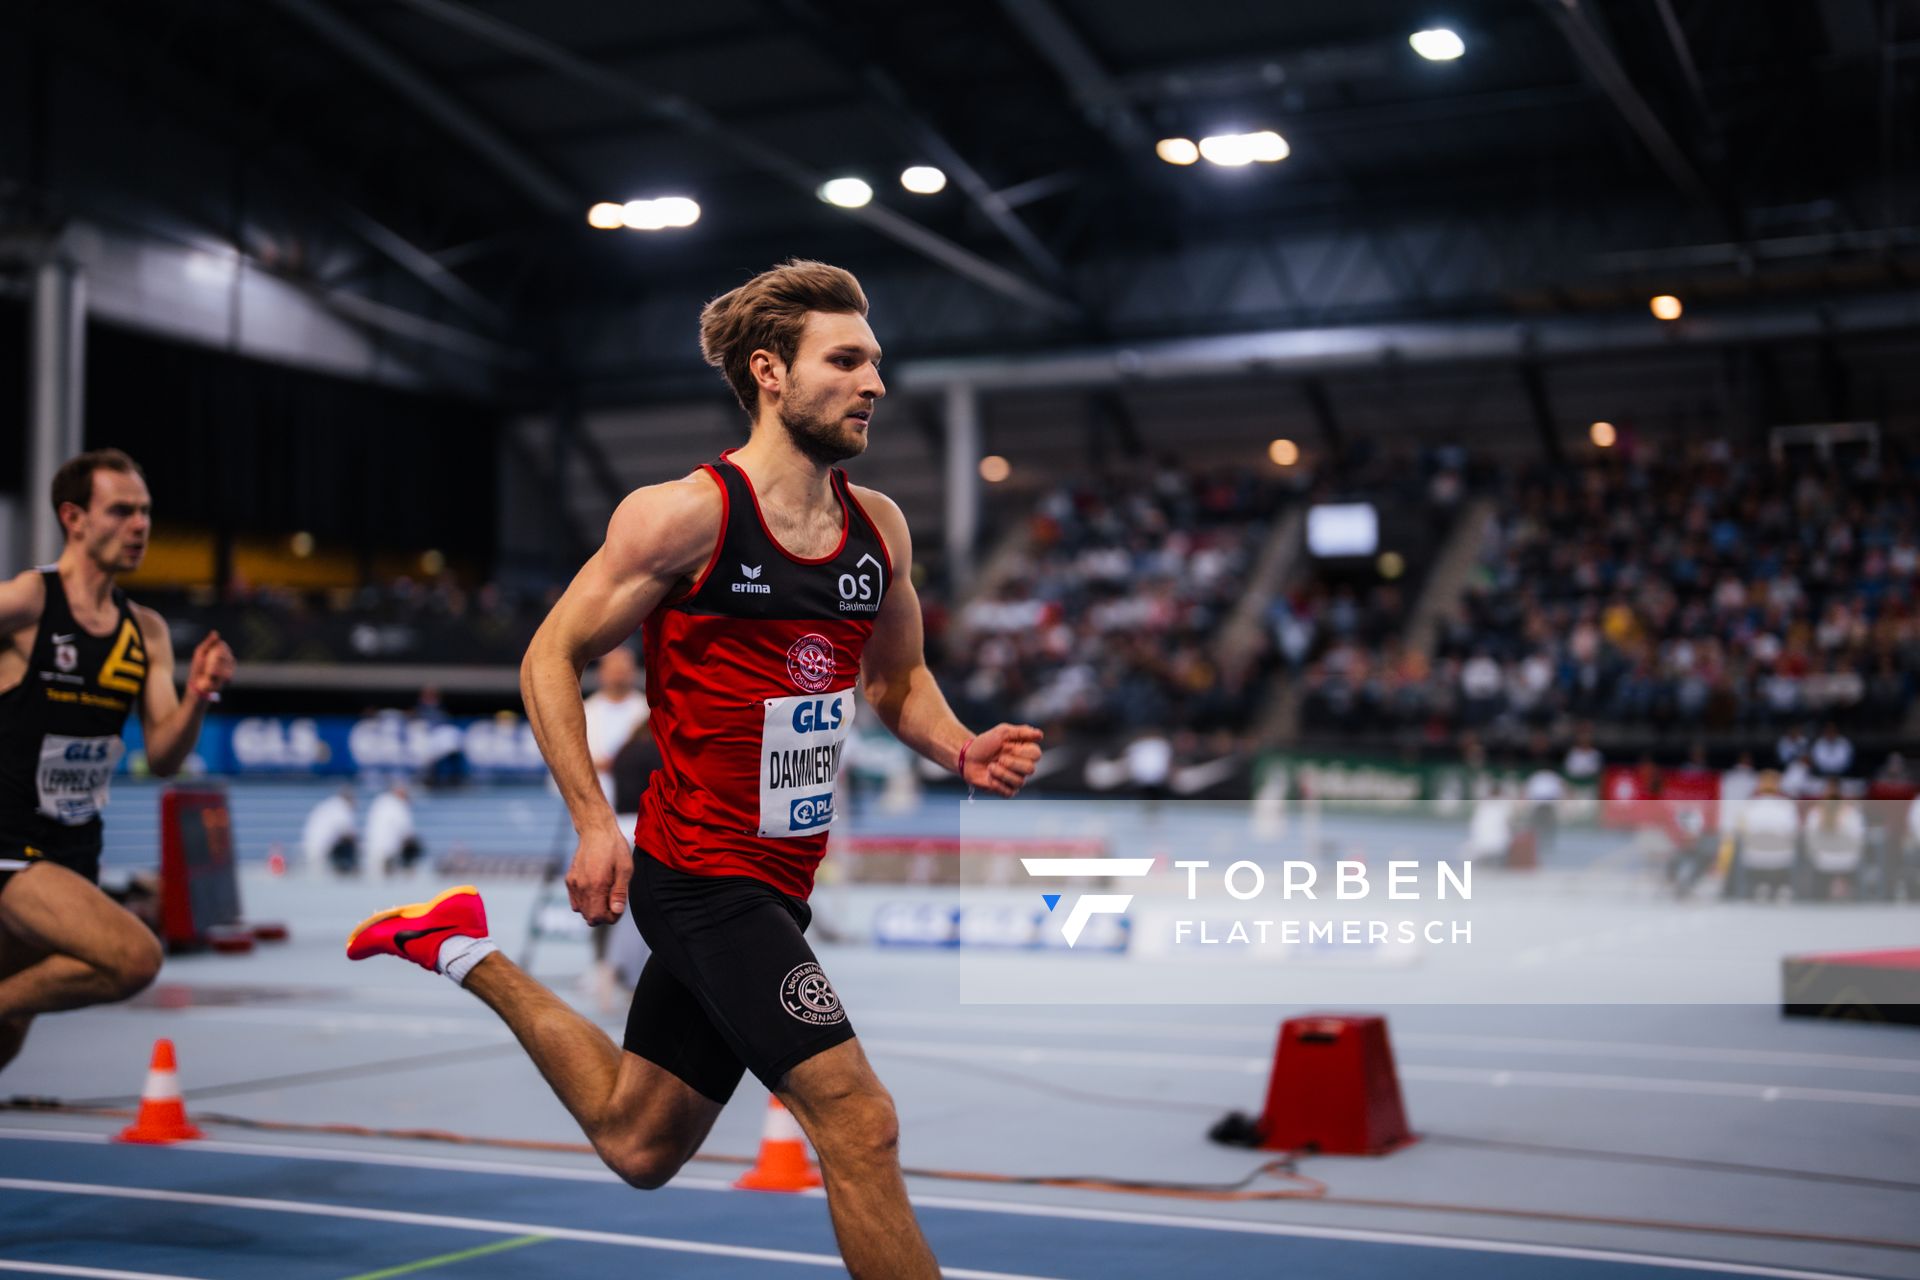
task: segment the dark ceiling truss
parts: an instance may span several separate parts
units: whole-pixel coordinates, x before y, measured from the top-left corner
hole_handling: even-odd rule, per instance
[[[282,129],[293,103],[287,86],[269,82],[256,100],[225,99],[243,108],[216,111],[199,85],[182,86],[183,67],[162,51],[193,46],[197,32],[177,13],[161,13],[152,44],[140,50],[129,73],[109,60],[95,71],[107,75],[138,112],[155,112],[197,133],[224,139],[232,152],[223,185],[212,190],[142,186],[138,201],[106,200],[66,185],[60,190],[23,189],[14,203],[35,221],[81,219],[157,245],[203,251],[210,242],[229,245],[239,256],[244,270],[277,279],[380,344],[399,344],[396,350],[437,351],[494,371],[526,367],[528,357],[504,338],[503,312],[389,226],[358,209],[339,194],[343,184],[315,178],[326,169]],[[378,297],[347,287],[314,266],[320,251],[293,245],[332,233],[343,237],[331,250],[356,242],[373,258],[389,262],[466,318],[492,332],[484,335],[436,316],[425,297]],[[311,216],[301,225],[282,225],[270,234],[257,223],[248,196],[255,185],[294,194]],[[56,57],[91,66],[93,49],[43,43],[41,73],[50,76]],[[224,79],[219,88],[230,95],[241,91]]]
[[[360,210],[339,200],[335,205],[336,216],[364,242],[469,317],[496,334],[508,330],[511,322],[506,312],[468,285],[443,262]]]
[[[550,41],[453,0],[399,0],[407,7],[498,48],[513,51],[565,78],[618,100],[649,117],[672,124],[716,145],[811,197],[827,176],[808,169],[781,150],[731,128],[712,113],[688,99],[658,91],[579,56]],[[844,213],[867,225],[960,276],[1057,319],[1071,319],[1080,313],[1076,304],[877,202]]]
[[[578,0],[515,7],[527,30],[497,21],[507,7],[450,0],[285,0],[134,7],[125,0],[35,0],[56,52],[213,143],[177,181],[136,154],[138,130],[26,134],[11,177],[32,177],[39,154],[67,214],[110,222],[117,193],[145,201],[125,218],[236,244],[277,277],[344,299],[325,303],[398,354],[449,369],[477,359],[527,397],[571,369],[597,379],[636,370],[713,389],[692,348],[690,316],[720,283],[798,251],[855,265],[875,300],[875,322],[895,359],[1412,320],[1519,325],[1550,311],[1639,312],[1651,292],[1679,291],[1704,324],[1716,306],[1910,287],[1920,264],[1913,117],[1920,36],[1915,0],[1816,0],[1808,6],[1756,6],[1741,0],[1487,0],[1469,60],[1443,71],[1412,62],[1402,39],[1325,19],[1275,20],[1259,43],[1232,44],[1227,0],[1190,0],[1218,38],[1189,40],[1170,66],[1142,42],[1149,0],[930,0],[924,30],[956,29],[1001,51],[989,113],[947,91],[970,47],[882,35],[809,47],[803,18],[838,14],[840,0],[719,0],[699,15]],[[834,128],[833,158],[856,171],[919,155],[950,173],[952,197],[918,204],[893,193],[844,216],[812,199],[819,178],[782,149],[796,113]],[[1263,173],[1171,169],[1151,156],[1159,126],[1198,125],[1239,97],[1295,141],[1295,159]],[[687,238],[594,234],[580,223],[586,204],[671,164],[714,215]],[[708,91],[675,57],[690,50],[703,67],[737,57],[766,70],[751,86]],[[104,157],[93,174],[61,162],[83,146]],[[0,43],[30,25],[0,9]]]
[[[1766,299],[1778,280],[1800,280],[1829,262],[1849,262],[1896,287],[1898,263],[1920,264],[1920,228],[1674,246],[1671,208],[1655,200],[1633,207],[1599,207],[1572,212],[1545,207],[1495,218],[1465,211],[1448,216],[1385,218],[1310,231],[1266,229],[1157,251],[1108,255],[1077,268],[1078,293],[1100,301],[1113,340],[1317,328],[1419,317],[1520,317],[1573,310],[1644,314],[1646,299],[1657,291],[1694,292],[1731,302]],[[878,272],[866,281],[886,344],[905,358],[948,351],[980,351],[1022,340],[1056,340],[975,291],[956,290],[928,272]],[[671,351],[676,326],[684,330],[690,302],[677,296],[609,312],[600,322],[613,332],[649,333]],[[615,376],[606,363],[589,365],[596,377]]]
[[[1628,73],[1589,0],[1539,0],[1587,73],[1609,98],[1650,156],[1675,187],[1696,204],[1725,214],[1725,202],[1712,188]]]
[[[1095,128],[1104,134],[1123,158],[1133,159],[1146,155],[1155,141],[1147,123],[1131,104],[1126,88],[1111,74],[1051,0],[999,0],[1002,10],[1032,46],[1055,70],[1067,86],[1081,112]]]
[[[404,98],[488,163],[549,214],[578,214],[581,199],[571,186],[466,103],[436,83],[404,57],[342,16],[327,0],[273,0],[281,10],[293,16]]]
[[[772,0],[774,11],[792,20],[817,50],[837,62],[851,55],[859,64],[859,79],[865,92],[881,109],[877,118],[904,143],[910,154],[916,153],[945,172],[980,216],[1056,291],[1064,287],[1065,269],[1057,257],[1049,250],[970,161],[936,127],[905,85],[882,65],[872,49],[844,48],[850,37],[810,0]]]
[[[1688,36],[1674,5],[1674,0],[1653,0],[1665,36],[1690,100],[1709,139],[1718,147],[1719,132],[1713,108],[1708,98],[1699,67]]]

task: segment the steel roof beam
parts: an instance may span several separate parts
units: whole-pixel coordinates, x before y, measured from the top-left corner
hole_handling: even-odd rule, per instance
[[[1130,104],[1128,91],[1101,64],[1094,53],[1049,0],[999,0],[1003,10],[1041,56],[1051,65],[1066,83],[1085,116],[1126,156],[1138,157],[1153,143],[1149,128]]]
[[[465,104],[383,43],[351,23],[320,0],[274,0],[281,9],[303,23],[402,96],[486,161],[549,213],[578,213],[580,201],[567,185],[540,162]]]
[[[1686,154],[1635,85],[1608,40],[1578,0],[1538,0],[1573,50],[1588,75],[1597,83],[1667,177],[1691,200],[1724,216],[1720,203]]]
[[[342,201],[336,203],[336,211],[344,223],[369,246],[469,316],[496,331],[506,330],[509,321],[502,310],[463,281],[444,263],[361,210]]]
[[[901,362],[888,379],[898,393],[927,393],[953,382],[971,383],[986,391],[1088,388],[1174,380],[1329,372],[1378,366],[1565,359],[1690,346],[1711,347],[1817,339],[1824,336],[1920,330],[1920,295],[1890,293],[1801,300],[1709,315],[1689,315],[1684,326],[1666,326],[1639,308],[1612,314],[1443,321],[1289,329],[1132,343],[1041,354],[912,359]]]
[[[649,89],[629,77],[592,63],[549,41],[454,0],[400,0],[408,7],[478,39],[535,61],[562,76],[624,102],[650,116],[675,125],[708,140],[813,198],[826,175],[815,172],[778,149],[730,128],[709,111],[687,99]],[[841,211],[960,276],[1035,310],[1063,319],[1079,318],[1078,305],[936,233],[916,221],[877,203]]]
[[[887,108],[887,121],[950,177],[968,201],[1033,268],[1056,284],[1066,277],[1061,263],[1015,213],[1011,206],[915,105],[907,89],[891,74],[870,57],[861,58],[860,77],[868,92]],[[825,51],[832,25],[810,0],[780,0],[780,7],[808,32],[812,45]]]

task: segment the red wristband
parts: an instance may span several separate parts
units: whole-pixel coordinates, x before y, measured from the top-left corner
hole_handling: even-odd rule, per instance
[[[959,750],[956,763],[956,773],[963,778],[967,751],[977,738],[969,737]]]

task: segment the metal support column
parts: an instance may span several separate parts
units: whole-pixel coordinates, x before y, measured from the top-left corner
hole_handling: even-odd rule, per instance
[[[945,392],[945,490],[946,512],[945,543],[950,594],[957,600],[971,580],[979,519],[979,493],[980,425],[978,388],[968,382],[949,383]]]
[[[54,476],[63,463],[83,450],[84,339],[86,306],[84,276],[79,266],[55,254],[42,261],[35,270],[32,309],[29,424],[26,461],[29,544],[34,564],[49,563],[59,557],[65,537],[49,501]]]

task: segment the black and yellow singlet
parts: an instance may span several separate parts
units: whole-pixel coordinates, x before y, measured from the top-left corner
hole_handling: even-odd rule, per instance
[[[35,859],[48,858],[96,879],[109,780],[125,749],[122,734],[127,715],[137,706],[147,678],[148,659],[139,627],[123,591],[113,589],[114,621],[105,635],[91,634],[76,623],[58,570],[42,569],[46,600],[22,681],[0,695],[0,882]]]

